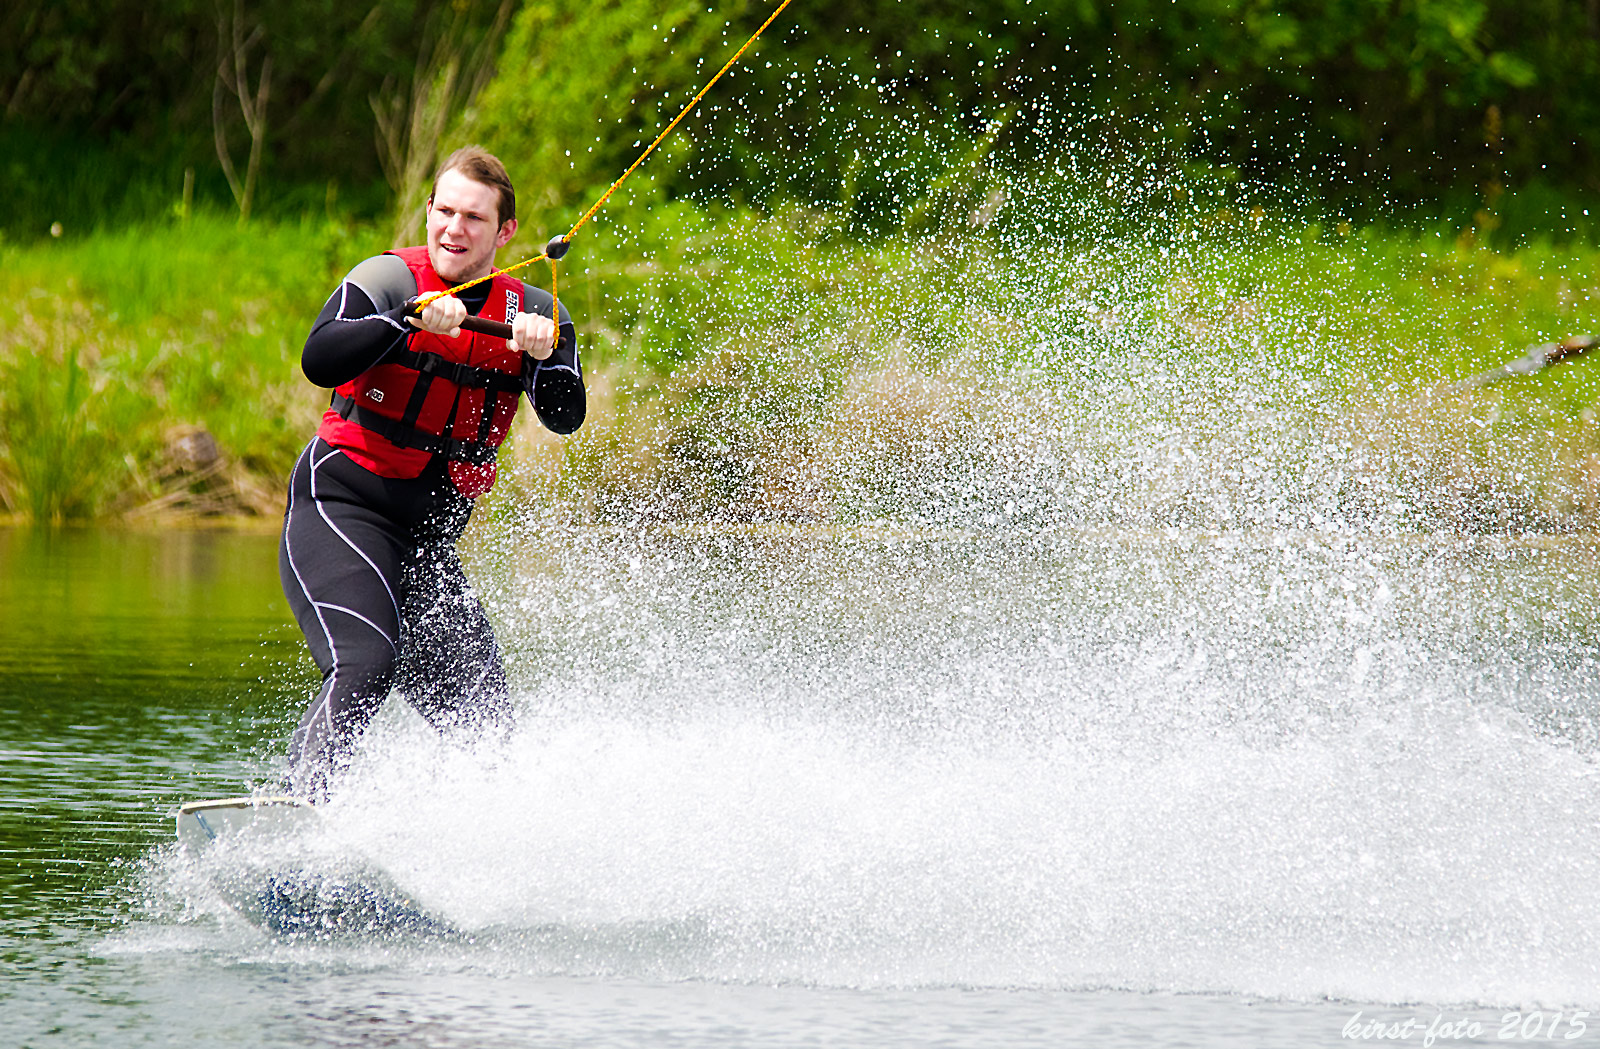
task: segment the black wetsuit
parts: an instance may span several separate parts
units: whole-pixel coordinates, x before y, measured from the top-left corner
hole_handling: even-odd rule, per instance
[[[318,436],[305,448],[291,473],[279,571],[286,596],[323,676],[323,686],[290,739],[290,789],[314,798],[326,795],[329,777],[345,763],[357,737],[394,687],[437,727],[475,732],[505,727],[511,710],[503,665],[490,623],[468,582],[454,547],[470,516],[473,501],[459,493],[447,474],[445,460],[436,454],[415,478],[379,477]],[[403,320],[404,302],[416,294],[416,277],[395,256],[379,256],[356,267],[325,305],[304,346],[301,366],[312,381],[331,389],[381,362],[415,330]],[[546,362],[524,361],[523,388],[544,425],[559,433],[570,433],[583,421],[585,402],[572,324],[563,309],[557,348]],[[524,310],[549,314],[550,294],[525,285]],[[485,283],[458,295],[473,315],[483,309],[491,284]]]

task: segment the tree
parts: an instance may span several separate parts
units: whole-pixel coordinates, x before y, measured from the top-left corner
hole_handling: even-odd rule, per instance
[[[493,74],[497,47],[513,12],[513,0],[501,0],[490,25],[475,32],[469,5],[452,6],[447,21],[423,41],[409,85],[396,76],[386,77],[380,89],[368,97],[376,121],[378,156],[393,195],[394,230],[392,240],[395,248],[413,242],[416,218],[440,154],[440,142],[448,126],[485,86]]]
[[[237,205],[241,222],[248,221],[255,193],[266,135],[272,64],[272,55],[261,45],[265,27],[245,16],[243,0],[234,0],[231,11],[220,1],[217,10],[217,64],[213,87],[212,121],[216,153]],[[243,119],[250,140],[244,177],[238,175],[227,139],[225,93],[233,96]],[[249,73],[253,52],[261,50],[255,88],[251,90]]]

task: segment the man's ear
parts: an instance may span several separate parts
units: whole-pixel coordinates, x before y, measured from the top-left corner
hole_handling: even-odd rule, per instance
[[[496,239],[496,248],[503,247],[514,237],[518,225],[517,220],[515,218],[504,221],[501,226]]]

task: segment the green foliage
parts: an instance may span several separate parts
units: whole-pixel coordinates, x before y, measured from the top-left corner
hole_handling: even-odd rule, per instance
[[[737,206],[851,204],[852,221],[888,230],[899,198],[918,199],[948,153],[962,151],[996,123],[1005,127],[998,152],[1023,164],[1051,161],[1066,140],[1096,140],[1114,159],[1160,140],[1251,176],[1304,179],[1321,196],[1435,201],[1442,195],[1482,196],[1539,183],[1600,193],[1594,128],[1600,125],[1600,28],[1593,6],[1558,0],[1335,0],[1202,0],[1178,5],[1159,0],[996,0],[979,8],[949,0],[867,0],[844,8],[797,1],[652,162],[660,200],[693,192]],[[0,223],[11,238],[39,238],[57,220],[73,233],[104,223],[158,220],[180,202],[187,170],[199,205],[233,206],[213,142],[219,130],[240,167],[248,139],[236,99],[216,89],[221,47],[241,27],[246,78],[253,85],[271,58],[258,212],[274,218],[332,211],[373,218],[391,204],[389,182],[410,186],[413,160],[375,133],[375,108],[401,128],[455,55],[473,55],[484,40],[500,45],[499,76],[454,129],[454,139],[480,138],[512,162],[539,228],[561,227],[608,184],[776,4],[735,0],[714,6],[678,0],[404,0],[373,6],[314,0],[94,4],[68,0],[0,10],[0,190],[11,205]],[[502,41],[493,27],[509,7],[517,11]]]
[[[639,0],[597,4],[576,0],[545,0],[523,4],[509,33],[498,74],[463,123],[462,136],[478,140],[502,157],[523,180],[522,210],[553,228],[565,214],[568,226],[588,203],[629,165],[719,65],[730,39],[729,22],[750,7],[747,0],[712,7],[690,0],[667,3]],[[650,160],[651,174],[660,175],[682,161],[682,140]]]
[[[90,375],[79,360],[79,347],[71,346],[60,356],[38,354],[7,362],[0,372],[4,385],[0,397],[0,491],[6,503],[35,521],[53,523],[96,516],[124,472],[119,445],[119,430],[129,421],[128,400],[101,375]]]
[[[274,498],[257,494],[274,487],[313,424],[320,400],[298,372],[298,350],[310,319],[350,264],[381,248],[372,229],[356,234],[341,226],[310,222],[239,229],[227,215],[203,211],[185,226],[139,227],[23,247],[0,247],[5,336],[0,341],[0,495],[8,509],[45,521],[94,516],[160,496],[167,481],[176,481],[170,461],[175,434],[194,427],[214,436],[246,490],[237,509],[261,509]]]
[[[1000,152],[1027,164],[1057,155],[1064,136],[1100,135],[1115,150],[1164,141],[1255,174],[1314,178],[1319,192],[1334,196],[1433,199],[1443,188],[1521,185],[1536,179],[1600,189],[1592,128],[1600,125],[1600,95],[1578,88],[1600,74],[1600,25],[1580,6],[1552,0],[1419,0],[1398,4],[1217,0],[1181,5],[1152,1],[1040,5],[1028,0],[997,0],[976,13],[969,4],[864,0],[843,17],[834,6],[792,5],[753,53],[686,124],[694,147],[673,162],[683,174],[664,185],[670,194],[694,189],[739,204],[785,199],[814,204],[837,202],[855,180],[859,213],[882,209],[900,188],[999,121],[1007,126]],[[771,10],[770,4],[657,9],[631,2],[591,8],[573,1],[525,4],[514,23],[501,73],[467,123],[569,204],[622,171],[633,151]]]
[[[429,74],[424,59],[442,38],[468,51],[490,31],[506,0],[391,0],[375,5],[299,0],[266,4],[236,0],[180,0],[161,4],[63,0],[47,4],[11,4],[0,14],[0,157],[0,190],[11,204],[0,224],[11,236],[38,237],[57,219],[74,231],[106,222],[155,221],[180,199],[185,169],[194,169],[196,200],[225,207],[233,205],[216,153],[213,133],[219,129],[241,168],[248,141],[238,103],[225,90],[215,96],[219,60],[237,22],[252,87],[270,59],[260,206],[273,217],[323,209],[331,197],[364,216],[378,215],[387,204],[372,106],[410,98],[415,79]]]
[[[983,383],[1022,375],[1066,404],[1094,358],[1096,325],[1116,326],[1132,302],[1153,339],[1218,354],[1261,354],[1292,390],[1337,375],[1325,414],[1383,412],[1386,395],[1484,371],[1533,342],[1595,330],[1600,102],[1600,30],[1591,7],[1555,0],[1202,0],[1191,2],[864,0],[845,9],[799,0],[587,228],[562,271],[561,296],[580,323],[596,413],[529,491],[594,507],[635,505],[640,492],[672,490],[685,508],[777,506],[871,516],[954,461],[978,477]],[[0,503],[37,520],[63,520],[158,504],[197,482],[174,464],[176,442],[199,429],[221,444],[241,506],[265,508],[323,402],[295,367],[304,327],[343,271],[390,241],[378,218],[393,203],[383,177],[410,192],[432,146],[401,134],[438,98],[454,59],[501,43],[498,74],[449,132],[500,152],[519,183],[522,233],[501,259],[531,257],[596,199],[773,8],[775,1],[414,0],[357,8],[321,0],[95,5],[65,0],[0,12],[0,189],[9,203],[0,234]],[[1569,481],[1595,456],[1593,364],[1581,361],[1428,415],[1403,406],[1373,425],[1397,470],[1445,470],[1534,506],[1580,505]],[[237,229],[212,136],[245,149],[239,106],[215,85],[220,52],[237,24],[251,82],[272,62],[258,221]],[[1043,340],[1029,323],[1048,309],[1082,312],[1073,335]],[[1343,201],[1355,227],[1309,221],[1310,199]],[[1007,202],[1025,184],[1062,206],[1024,214]],[[1291,188],[1274,204],[1248,201],[1263,174]],[[375,146],[374,111],[394,133]],[[502,41],[492,27],[516,6]]]

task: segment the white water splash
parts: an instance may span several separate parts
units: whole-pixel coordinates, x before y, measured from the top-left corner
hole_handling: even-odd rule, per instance
[[[327,816],[332,832],[366,852],[452,923],[477,932],[481,963],[497,969],[858,986],[957,985],[1155,989],[1396,1002],[1583,1004],[1600,978],[1600,853],[1586,830],[1600,819],[1592,741],[1562,734],[1552,703],[1580,722],[1596,703],[1592,658],[1562,660],[1559,644],[1528,634],[1541,601],[1502,588],[1500,614],[1528,649],[1498,648],[1492,634],[1461,645],[1478,586],[1506,586],[1510,558],[1531,584],[1544,560],[1514,547],[1438,574],[1431,558],[1393,549],[1271,545],[1195,559],[1122,549],[1128,579],[1100,574],[1080,590],[1054,573],[1100,563],[1090,547],[1008,546],[1003,559],[1010,589],[991,588],[996,556],[907,540],[583,537],[561,533],[566,551],[511,576],[498,601],[527,711],[516,736],[490,756],[453,748],[398,708],[383,720]],[[1276,578],[1281,598],[1267,634],[1246,614],[1260,580]]]

